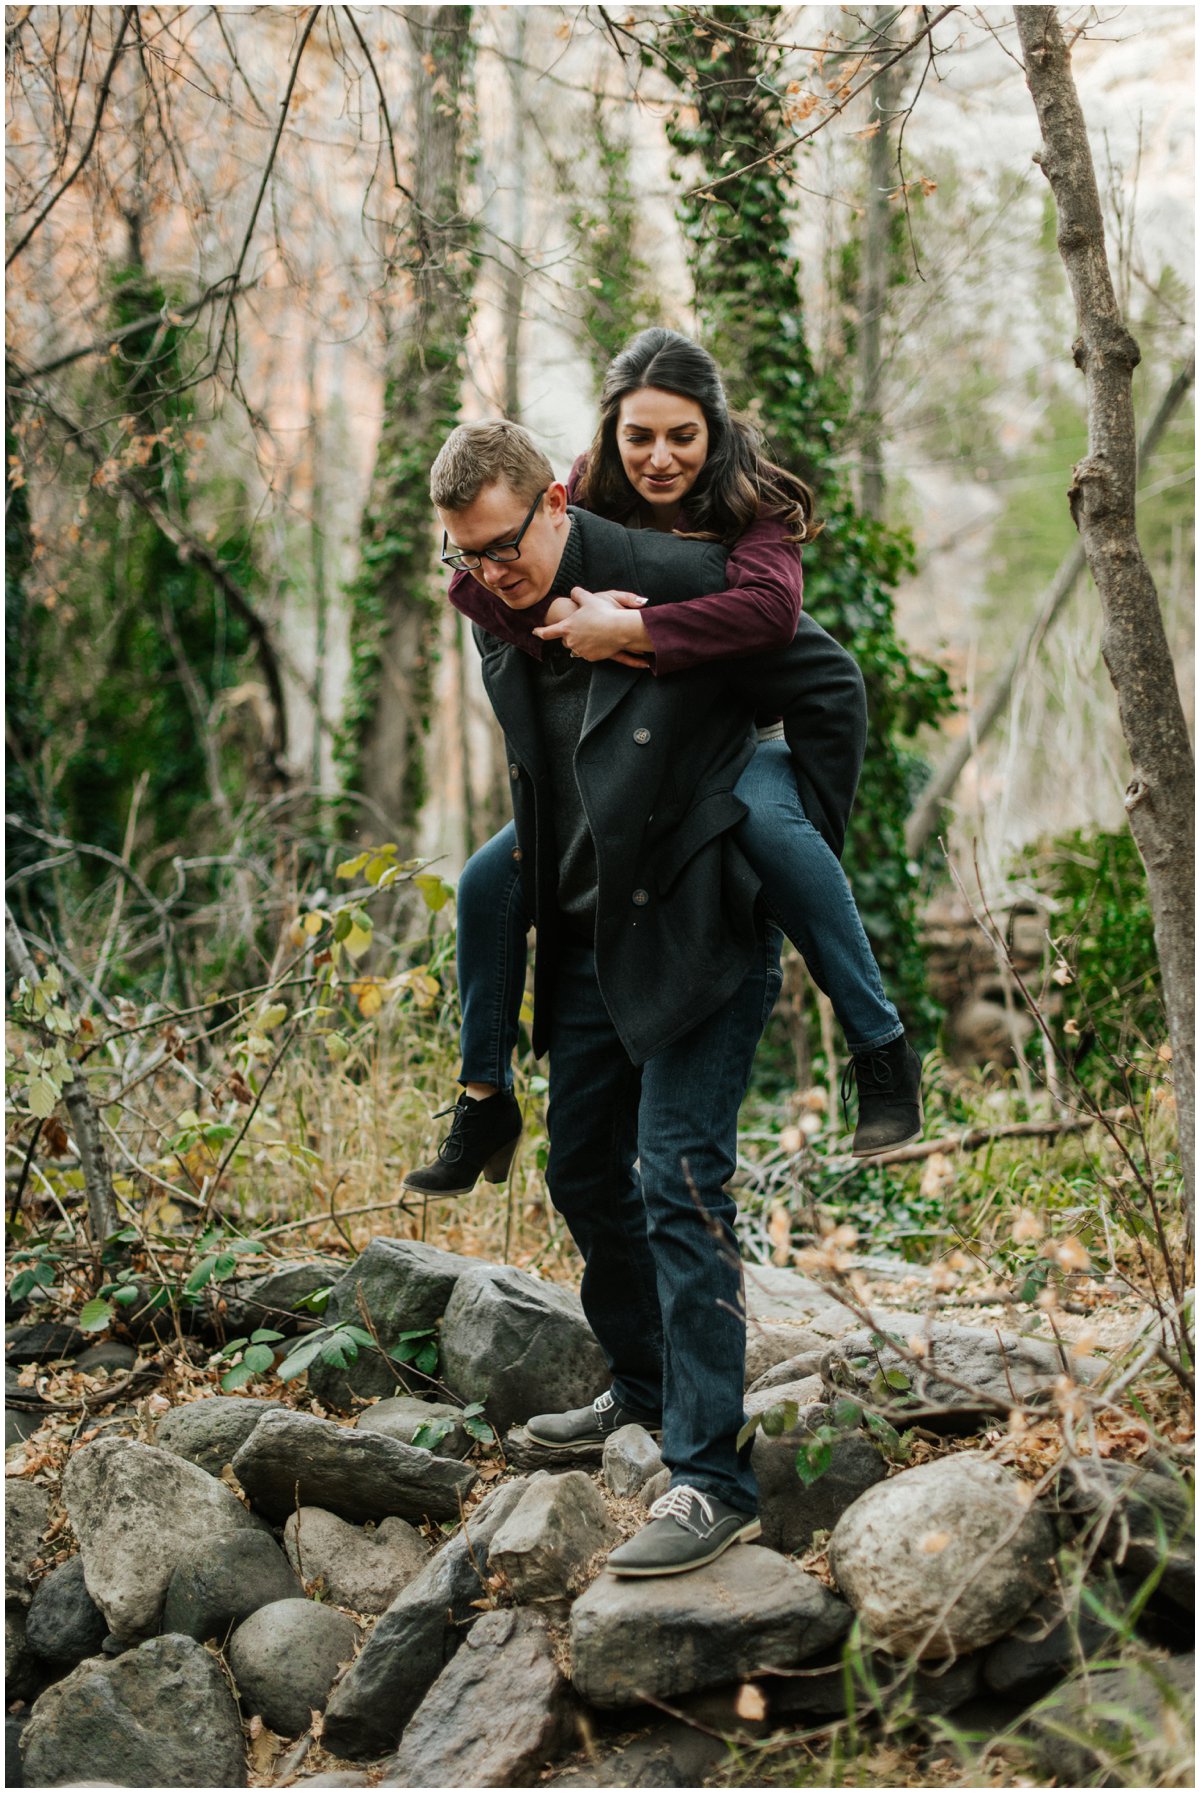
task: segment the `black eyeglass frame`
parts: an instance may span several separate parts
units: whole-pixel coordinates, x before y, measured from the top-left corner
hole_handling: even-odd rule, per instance
[[[479,551],[457,551],[448,554],[448,532],[443,531],[443,541],[440,561],[457,571],[475,571],[485,558],[500,564],[515,561],[520,558],[520,544],[545,494],[545,489],[537,495],[516,535],[510,540]]]

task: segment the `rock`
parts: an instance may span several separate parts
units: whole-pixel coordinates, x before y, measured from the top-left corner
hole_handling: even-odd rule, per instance
[[[27,1605],[31,1597],[29,1578],[35,1560],[41,1552],[42,1536],[48,1527],[50,1498],[48,1491],[29,1480],[15,1477],[6,1477],[4,1485],[5,1506],[4,1541],[5,1571],[5,1598]]]
[[[1061,1787],[1113,1786],[1137,1788],[1192,1785],[1193,1761],[1195,1656],[1165,1659],[1136,1661],[1114,1669],[1072,1677],[1033,1709],[1027,1724],[1035,1760],[1042,1773]]]
[[[270,1729],[287,1738],[307,1730],[313,1710],[323,1711],[339,1667],[353,1658],[359,1631],[351,1618],[331,1607],[298,1597],[263,1606],[240,1625],[228,1643],[228,1659],[247,1717],[259,1714]]]
[[[435,1455],[461,1459],[467,1456],[474,1442],[461,1423],[461,1410],[449,1403],[423,1400],[413,1396],[397,1396],[380,1401],[360,1414],[357,1423],[357,1430],[378,1432],[410,1445],[420,1426],[443,1421],[450,1422],[450,1429],[443,1438],[430,1447]]]
[[[648,1510],[656,1500],[667,1492],[670,1486],[671,1471],[665,1466],[646,1481],[641,1490],[638,1497],[641,1504]]]
[[[906,1344],[909,1336],[920,1336],[929,1348],[920,1367],[902,1358],[893,1346],[875,1347],[868,1332],[856,1331],[839,1340],[824,1356],[820,1371],[830,1393],[848,1393],[885,1413],[899,1429],[915,1423],[944,1433],[973,1428],[983,1418],[1008,1411],[1015,1397],[1025,1401],[1048,1397],[1064,1370],[1056,1344],[1007,1332],[922,1321],[914,1328],[901,1326],[894,1315],[886,1330]],[[1072,1360],[1072,1373],[1082,1381],[1092,1380],[1102,1367],[1094,1360]],[[940,1380],[938,1369],[954,1381]]]
[[[778,1320],[807,1323],[814,1312],[836,1305],[828,1291],[816,1281],[795,1271],[783,1267],[747,1264],[745,1268],[745,1294],[748,1321]]]
[[[541,1282],[520,1270],[488,1267],[460,1277],[443,1319],[441,1350],[444,1381],[465,1402],[484,1401],[488,1420],[499,1431],[538,1412],[564,1410],[585,1405],[607,1388],[611,1377],[599,1346],[585,1320],[578,1296],[558,1285]]]
[[[106,1339],[93,1344],[79,1354],[74,1361],[73,1370],[94,1376],[98,1371],[107,1371],[111,1373],[128,1373],[138,1361],[138,1353],[134,1347],[117,1340]]]
[[[830,1563],[842,1591],[857,1612],[870,1639],[893,1653],[925,1660],[965,1654],[1003,1637],[1030,1608],[1048,1583],[1056,1544],[1054,1527],[1045,1513],[1029,1504],[1024,1487],[1003,1469],[976,1456],[956,1455],[922,1465],[869,1489],[839,1519],[830,1542]]]
[[[279,1409],[282,1402],[241,1396],[218,1396],[176,1406],[159,1421],[156,1432],[156,1445],[195,1464],[217,1478],[223,1467],[232,1463],[234,1456],[266,1412]]]
[[[570,1634],[573,1683],[586,1700],[600,1707],[631,1705],[647,1698],[666,1699],[779,1667],[790,1668],[841,1640],[852,1620],[848,1608],[815,1579],[773,1553],[753,1545],[739,1545],[703,1568],[677,1577],[629,1581],[601,1575],[572,1606]]]
[[[384,1783],[413,1787],[529,1787],[566,1740],[572,1727],[570,1687],[557,1664],[544,1620],[529,1611],[488,1611],[479,1619],[406,1726],[398,1754],[384,1766]]]
[[[20,1739],[28,1720],[28,1713],[8,1713],[5,1718],[5,1788],[23,1788],[25,1784],[20,1753]]]
[[[396,1746],[404,1727],[460,1641],[462,1628],[476,1615],[472,1603],[484,1595],[483,1576],[489,1546],[499,1526],[520,1501],[529,1484],[520,1479],[492,1490],[470,1515],[467,1524],[441,1548],[422,1573],[407,1586],[377,1622],[359,1656],[335,1688],[326,1710],[322,1742],[333,1754],[366,1761]]]
[[[177,1636],[157,1637],[111,1661],[99,1657],[88,1660],[39,1696],[21,1740],[26,1785],[107,1784],[125,1787],[245,1787],[246,1767],[242,1728],[237,1706],[219,1662],[192,1639]]]
[[[31,1650],[44,1661],[59,1667],[72,1668],[88,1657],[97,1653],[108,1630],[108,1621],[87,1592],[82,1558],[77,1554],[47,1575],[35,1591],[28,1615],[26,1636]]]
[[[952,1712],[975,1697],[981,1685],[981,1659],[977,1654],[932,1665],[917,1665],[870,1650],[863,1652],[861,1668],[854,1675],[851,1688],[852,1712],[848,1715],[845,1667],[841,1660],[830,1661],[814,1671],[787,1677],[765,1677],[760,1684],[769,1698],[772,1726],[803,1720],[854,1718],[860,1725],[885,1713],[890,1725],[908,1716],[932,1717]]]
[[[818,1374],[775,1383],[766,1388],[747,1391],[744,1403],[747,1415],[752,1416],[791,1402],[799,1409],[823,1405],[824,1383]]]
[[[77,1326],[46,1321],[37,1321],[8,1325],[5,1329],[5,1363],[14,1366],[49,1363],[73,1358],[86,1346],[85,1336]]]
[[[558,1476],[539,1475],[531,1482],[519,1503],[494,1533],[488,1557],[489,1572],[502,1575],[516,1602],[523,1605],[538,1601],[556,1602],[575,1591],[591,1558],[614,1547],[621,1539],[621,1531],[610,1519],[601,1494],[587,1475],[575,1469]]]
[[[814,1342],[795,1355],[777,1363],[748,1384],[747,1396],[754,1396],[772,1389],[814,1377],[820,1382],[820,1362],[828,1348],[828,1341],[808,1332],[805,1336]],[[822,1399],[825,1386],[821,1383],[821,1392],[813,1398]]]
[[[365,1787],[371,1784],[367,1771],[345,1770],[336,1770],[305,1777],[293,1783],[296,1786],[343,1788]]]
[[[63,1479],[63,1496],[82,1557],[87,1588],[117,1637],[132,1643],[158,1631],[161,1608],[173,1568],[195,1549],[216,1555],[231,1537],[257,1528],[256,1520],[227,1488],[204,1471],[166,1451],[121,1438],[102,1438],[82,1448],[69,1460]]]
[[[830,1465],[807,1486],[796,1469],[797,1455],[805,1437],[821,1425],[832,1422],[832,1408],[822,1405],[799,1406],[795,1426],[777,1436],[767,1436],[761,1429],[755,1434],[750,1462],[758,1484],[762,1542],[770,1549],[797,1554],[810,1548],[815,1530],[831,1531],[849,1507],[870,1488],[886,1479],[888,1467],[867,1435],[860,1430],[843,1431],[830,1445]],[[778,1391],[769,1391],[757,1398],[769,1400]]]
[[[163,1632],[185,1634],[201,1643],[214,1638],[222,1647],[230,1631],[264,1606],[303,1596],[303,1587],[274,1538],[265,1532],[249,1531],[224,1541],[216,1551],[206,1547],[193,1548],[177,1562],[168,1581],[160,1624]]]
[[[249,1334],[257,1329],[270,1329],[291,1337],[299,1332],[302,1322],[313,1317],[311,1313],[297,1310],[296,1303],[320,1289],[334,1285],[347,1269],[344,1261],[332,1258],[287,1263],[261,1276],[220,1284],[219,1301],[225,1302],[221,1320],[226,1339]]]
[[[596,1469],[599,1460],[596,1447],[584,1447],[577,1451],[556,1449],[541,1445],[530,1438],[525,1426],[513,1426],[506,1432],[503,1442],[505,1459],[510,1466],[522,1472],[532,1472],[543,1469],[555,1474],[567,1469],[579,1468],[589,1471]]]
[[[995,1693],[1007,1696],[1037,1692],[1059,1678],[1082,1660],[1118,1646],[1120,1634],[1120,1618],[1109,1626],[1081,1601],[1069,1607],[1057,1590],[1040,1598],[1009,1635],[992,1645],[984,1654],[982,1667],[985,1686]],[[1118,1613],[1125,1602],[1116,1588],[1106,1587],[1101,1590],[1104,1607]]]
[[[1087,1523],[1087,1541],[1139,1580],[1158,1575],[1156,1590],[1190,1613],[1195,1607],[1195,1529],[1193,1492],[1183,1478],[1155,1472],[1139,1464],[1094,1463],[1081,1460],[1067,1465],[1060,1480],[1059,1497],[1064,1510]]]
[[[821,1353],[827,1342],[807,1329],[792,1323],[751,1323],[747,1331],[745,1370],[745,1384],[748,1389],[781,1363],[792,1361],[801,1353]]]
[[[401,1241],[377,1237],[334,1285],[324,1317],[327,1322],[340,1321],[362,1326],[364,1304],[385,1351],[390,1351],[405,1333],[435,1327],[442,1317],[456,1285],[462,1275],[489,1273],[479,1260],[450,1253],[416,1241]],[[357,1397],[394,1396],[398,1387],[425,1385],[425,1378],[398,1365],[390,1365],[373,1346],[362,1349],[354,1363],[344,1370],[317,1363],[308,1372],[309,1389],[326,1405],[349,1408]]]
[[[606,1441],[603,1452],[603,1474],[606,1484],[615,1495],[622,1497],[636,1495],[651,1477],[657,1474],[663,1467],[659,1446],[647,1431],[635,1423],[618,1428]]]
[[[18,1605],[10,1603],[5,1606],[5,1701],[10,1704],[16,1701],[30,1701],[36,1697],[46,1679],[46,1665],[34,1653],[28,1643],[26,1614]]]
[[[541,1784],[552,1787],[655,1787],[695,1789],[711,1784],[710,1778],[729,1755],[722,1737],[715,1737],[677,1720],[668,1720],[614,1747],[592,1752],[592,1757],[562,1771]]]
[[[233,1471],[253,1504],[275,1523],[282,1523],[297,1504],[321,1507],[354,1523],[397,1515],[411,1519],[457,1517],[477,1478],[472,1468],[376,1433],[351,1430],[313,1416],[285,1409],[265,1414],[233,1459]]]
[[[287,1557],[299,1575],[309,1584],[321,1580],[326,1598],[362,1614],[381,1614],[429,1561],[429,1549],[422,1536],[401,1517],[384,1518],[378,1526],[354,1527],[333,1514],[316,1507],[306,1506],[288,1516],[283,1535]]]

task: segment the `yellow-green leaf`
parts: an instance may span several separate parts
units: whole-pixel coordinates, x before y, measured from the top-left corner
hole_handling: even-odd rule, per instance
[[[45,1119],[51,1114],[58,1100],[59,1092],[54,1083],[43,1077],[36,1077],[30,1080],[27,1099],[30,1111],[36,1118]]]
[[[288,1010],[285,1004],[277,1003],[268,1006],[262,1012],[258,1020],[259,1029],[263,1034],[268,1034],[287,1018]]]
[[[413,882],[421,892],[427,907],[432,912],[439,912],[454,895],[454,889],[445,880],[434,874],[425,873],[414,877]]]
[[[312,911],[305,914],[301,924],[306,932],[311,938],[320,932],[326,918],[321,911]]]
[[[372,856],[371,851],[365,851],[339,864],[335,875],[340,879],[351,879],[359,874]]]
[[[342,943],[346,951],[351,957],[356,959],[362,956],[369,948],[372,942],[373,934],[373,929],[360,927],[356,924],[352,924]]]

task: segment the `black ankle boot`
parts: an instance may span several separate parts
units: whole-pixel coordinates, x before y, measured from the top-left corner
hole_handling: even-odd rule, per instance
[[[843,1077],[843,1104],[852,1081],[858,1088],[858,1120],[851,1150],[855,1157],[871,1156],[919,1137],[924,1122],[920,1088],[922,1061],[904,1036],[885,1046],[852,1055]]]
[[[440,1146],[436,1161],[405,1176],[402,1187],[427,1196],[455,1196],[470,1193],[482,1173],[492,1184],[506,1181],[522,1130],[521,1110],[512,1090],[502,1090],[483,1100],[461,1095],[454,1107],[440,1112],[455,1115],[449,1133]]]

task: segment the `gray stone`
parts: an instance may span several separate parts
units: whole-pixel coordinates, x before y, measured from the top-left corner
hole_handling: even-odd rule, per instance
[[[450,1429],[443,1438],[430,1447],[435,1455],[461,1459],[467,1456],[474,1442],[461,1423],[461,1410],[449,1403],[423,1400],[417,1397],[404,1395],[382,1400],[361,1413],[357,1422],[357,1430],[378,1432],[410,1445],[421,1426],[441,1421],[450,1421]]]
[[[917,1664],[865,1650],[862,1669],[851,1678],[852,1711],[848,1714],[845,1668],[840,1660],[792,1676],[766,1678],[760,1683],[769,1698],[772,1723],[776,1726],[782,1721],[855,1718],[859,1724],[877,1719],[882,1711],[891,1724],[906,1716],[933,1717],[954,1711],[975,1697],[981,1686],[981,1660],[978,1654],[929,1665]]]
[[[573,1683],[586,1700],[600,1707],[630,1706],[647,1698],[664,1699],[768,1671],[772,1666],[790,1668],[838,1642],[851,1625],[850,1610],[816,1580],[776,1554],[753,1545],[739,1545],[706,1566],[682,1576],[631,1581],[605,1575],[598,1578],[572,1608],[570,1633]]]
[[[43,1364],[73,1358],[86,1345],[85,1335],[74,1325],[43,1321],[10,1324],[5,1327],[5,1363],[16,1366]]]
[[[247,1335],[258,1329],[270,1329],[291,1337],[299,1332],[304,1322],[314,1317],[308,1310],[297,1311],[296,1303],[320,1289],[333,1286],[346,1270],[345,1262],[334,1258],[289,1262],[262,1275],[220,1284],[216,1304],[226,1339]]]
[[[470,1514],[465,1526],[439,1550],[423,1572],[402,1591],[373,1629],[361,1653],[333,1691],[326,1712],[322,1743],[335,1755],[366,1761],[396,1746],[403,1728],[461,1640],[462,1628],[476,1616],[475,1602],[486,1595],[484,1576],[488,1549],[497,1529],[522,1498],[528,1483],[520,1479],[493,1489]]]
[[[878,1348],[867,1331],[856,1331],[839,1340],[822,1359],[821,1373],[829,1392],[848,1393],[886,1414],[898,1428],[917,1423],[930,1429],[952,1432],[971,1427],[991,1415],[1006,1414],[1016,1400],[1031,1401],[1048,1398],[1064,1372],[1060,1351],[1054,1343],[1009,1332],[922,1321],[909,1328],[892,1315],[885,1330],[905,1346],[913,1335],[925,1341],[925,1356],[916,1364],[887,1343]],[[1102,1366],[1095,1360],[1071,1360],[1072,1374],[1082,1382],[1092,1381]]]
[[[988,1689],[1000,1695],[1016,1695],[1038,1690],[1061,1678],[1069,1669],[1100,1652],[1118,1647],[1121,1622],[1118,1616],[1110,1626],[1081,1603],[1071,1608],[1058,1591],[1040,1598],[1009,1634],[991,1646],[983,1656],[983,1679]],[[1103,1589],[1103,1603],[1109,1610],[1122,1604],[1115,1589]]]
[[[1061,1787],[1112,1786],[1138,1788],[1193,1785],[1195,1656],[1132,1662],[1118,1668],[1072,1677],[1033,1709],[1027,1724],[1035,1761],[1042,1773]]]
[[[750,1463],[758,1484],[762,1542],[770,1549],[796,1554],[810,1549],[814,1531],[831,1531],[849,1507],[870,1488],[886,1479],[888,1467],[869,1438],[860,1430],[843,1431],[830,1445],[830,1465],[807,1486],[797,1471],[797,1456],[807,1434],[832,1420],[832,1409],[823,1405],[798,1406],[795,1425],[777,1436],[767,1436],[761,1429],[755,1434]],[[768,1400],[781,1391],[767,1391],[758,1398]]]
[[[556,1602],[576,1591],[592,1558],[618,1544],[622,1535],[609,1516],[600,1491],[586,1474],[575,1469],[558,1476],[539,1475],[532,1481],[520,1501],[493,1536],[488,1557],[489,1573],[500,1573],[518,1605],[541,1601]]]
[[[377,1237],[334,1285],[324,1317],[327,1322],[338,1321],[362,1326],[364,1304],[385,1352],[392,1350],[403,1334],[437,1326],[461,1276],[486,1272],[479,1260],[447,1252],[422,1243]],[[388,1361],[373,1347],[366,1347],[344,1371],[318,1362],[308,1372],[308,1388],[325,1404],[348,1409],[357,1399],[396,1395],[398,1389],[426,1387],[426,1379],[418,1373]]]
[[[266,1414],[234,1457],[233,1471],[253,1504],[275,1523],[282,1523],[297,1504],[319,1506],[355,1523],[398,1515],[409,1519],[457,1517],[477,1478],[472,1468],[377,1433],[352,1430],[313,1416],[284,1409]]]
[[[117,1340],[102,1340],[88,1347],[76,1357],[73,1367],[75,1371],[94,1376],[98,1371],[119,1372],[129,1372],[138,1361],[138,1353],[134,1347]]]
[[[541,1784],[551,1787],[609,1787],[632,1788],[654,1787],[695,1789],[708,1785],[715,1770],[728,1759],[728,1748],[724,1740],[677,1720],[667,1720],[636,1736],[593,1753],[588,1758],[550,1777]]]
[[[656,1500],[666,1493],[670,1487],[671,1471],[665,1466],[649,1478],[640,1491],[638,1497],[640,1504],[648,1510]]]
[[[163,1416],[157,1425],[155,1441],[159,1447],[193,1463],[218,1478],[223,1467],[232,1463],[235,1454],[266,1412],[281,1408],[282,1402],[242,1396],[217,1396],[176,1406]]]
[[[228,1659],[246,1716],[261,1715],[265,1724],[280,1735],[292,1738],[308,1728],[313,1710],[323,1711],[339,1668],[353,1658],[359,1631],[352,1619],[332,1607],[300,1598],[287,1599],[260,1608],[238,1627],[228,1644]]]
[[[828,1341],[810,1332],[803,1335],[812,1341],[796,1354],[773,1365],[748,1383],[747,1396],[754,1396],[766,1391],[812,1377],[819,1377],[821,1361],[828,1348]]]
[[[827,1289],[809,1277],[784,1267],[746,1264],[745,1269],[745,1291],[747,1315],[750,1321],[778,1320],[807,1323],[815,1312],[835,1306]]]
[[[166,1588],[161,1623],[163,1632],[185,1634],[202,1643],[212,1638],[222,1645],[230,1632],[263,1606],[303,1596],[303,1588],[275,1540],[266,1532],[251,1531],[229,1538],[215,1550],[202,1546],[191,1550],[176,1563]]]
[[[604,1480],[612,1492],[620,1498],[638,1494],[649,1479],[664,1468],[658,1443],[640,1425],[630,1424],[618,1428],[605,1442],[602,1463]]]
[[[793,1322],[750,1322],[747,1330],[745,1365],[745,1385],[748,1389],[782,1363],[792,1361],[801,1353],[820,1353],[828,1342],[812,1331]]]
[[[27,1620],[25,1612],[16,1604],[5,1603],[5,1699],[8,1704],[18,1701],[29,1701],[36,1697],[47,1677],[46,1664],[30,1649],[27,1633]]]
[[[216,1555],[228,1539],[258,1527],[255,1519],[228,1489],[204,1471],[166,1451],[121,1438],[102,1438],[82,1448],[69,1460],[63,1479],[63,1496],[82,1557],[87,1588],[117,1637],[130,1643],[157,1633],[162,1604],[173,1568],[195,1549]]]
[[[522,1472],[533,1472],[544,1469],[553,1474],[576,1468],[593,1471],[601,1460],[596,1446],[582,1447],[578,1450],[558,1449],[541,1445],[531,1438],[524,1426],[513,1426],[504,1434],[503,1445],[505,1459],[511,1467]]]
[[[570,1734],[572,1721],[570,1687],[557,1664],[545,1623],[536,1613],[505,1610],[484,1613],[468,1634],[464,1644],[438,1678],[406,1726],[398,1754],[385,1765],[383,1784],[413,1787],[530,1787]]]
[[[27,1479],[6,1476],[4,1487],[5,1512],[4,1517],[5,1598],[27,1605],[32,1597],[29,1579],[34,1561],[40,1554],[43,1534],[48,1527],[50,1498],[49,1491]]]
[[[483,1401],[490,1423],[499,1431],[538,1412],[564,1410],[585,1405],[607,1388],[611,1377],[599,1346],[585,1320],[578,1296],[558,1285],[541,1282],[520,1270],[488,1268],[465,1275],[458,1281],[444,1316],[441,1345],[443,1378],[454,1393],[466,1402]]]
[[[1030,1608],[1048,1583],[1057,1540],[1048,1515],[1030,1504],[1025,1487],[1003,1469],[976,1456],[962,1454],[922,1465],[869,1489],[841,1516],[830,1540],[830,1562],[839,1586],[859,1615],[867,1636],[885,1650],[926,1660],[966,1654],[1004,1636]]]
[[[429,1547],[419,1532],[400,1517],[387,1517],[376,1526],[357,1527],[320,1508],[307,1506],[289,1515],[283,1535],[288,1559],[307,1584],[321,1582],[325,1596],[336,1604],[364,1614],[381,1614],[429,1561]]]
[[[811,1407],[824,1403],[824,1384],[818,1374],[778,1381],[767,1387],[747,1391],[744,1402],[747,1415],[752,1416],[792,1402],[798,1409]]]
[[[27,1621],[27,1638],[30,1648],[45,1661],[60,1667],[72,1668],[89,1656],[97,1654],[108,1629],[107,1621],[88,1593],[85,1582],[82,1558],[77,1554],[47,1575],[35,1590]]]
[[[366,1770],[334,1770],[305,1777],[292,1784],[299,1786],[342,1788],[368,1787],[372,1783]]]
[[[1103,1463],[1080,1460],[1067,1466],[1060,1481],[1060,1501],[1065,1511],[1087,1523],[1087,1546],[1096,1547],[1119,1567],[1144,1580],[1157,1575],[1156,1591],[1191,1613],[1195,1606],[1195,1523],[1193,1491],[1184,1477],[1158,1473],[1140,1464]]]
[[[38,1698],[21,1741],[26,1784],[40,1786],[105,1783],[125,1787],[245,1787],[246,1763],[240,1714],[219,1662],[189,1637],[169,1636],[153,1639],[115,1659],[91,1658]]]

